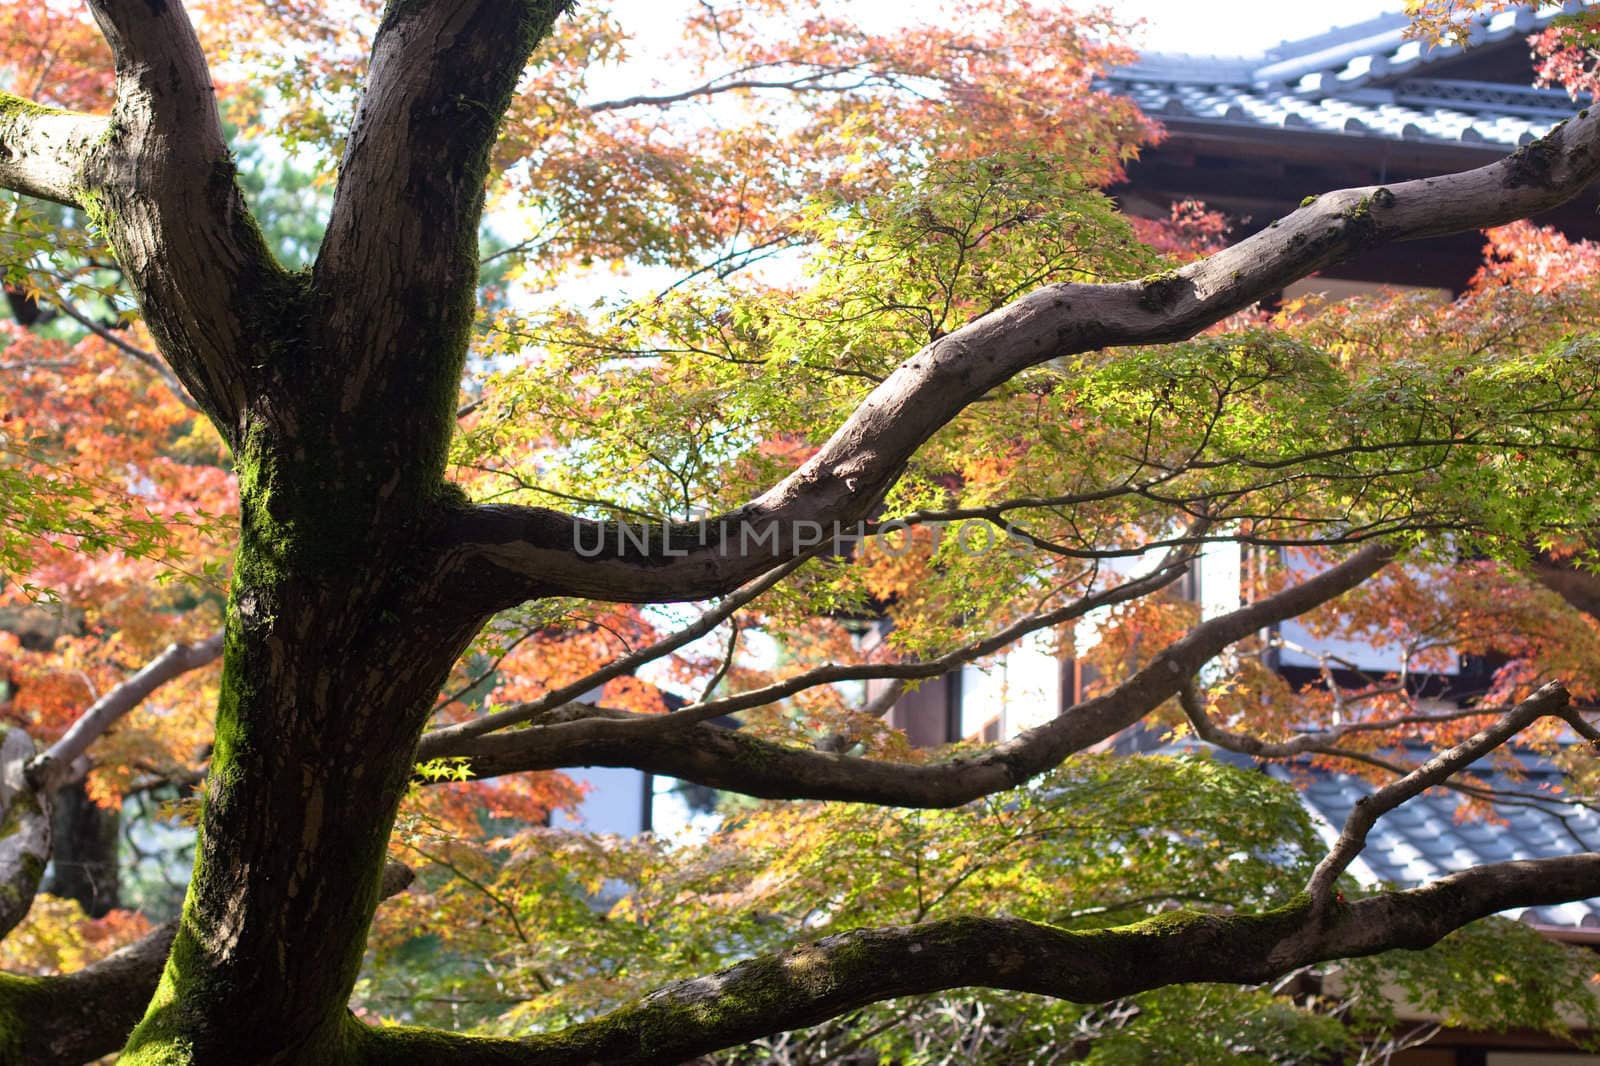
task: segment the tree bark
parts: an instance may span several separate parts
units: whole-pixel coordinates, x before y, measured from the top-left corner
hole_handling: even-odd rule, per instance
[[[52,895],[76,901],[88,917],[99,918],[120,905],[118,852],[121,824],[120,811],[101,807],[90,798],[82,782],[72,782],[57,789],[53,795],[51,877],[42,889]]]
[[[125,1063],[327,1064],[346,1056],[347,1003],[364,951],[393,818],[411,776],[416,740],[450,668],[489,613],[450,596],[433,555],[450,499],[443,471],[473,311],[476,231],[495,129],[531,48],[561,9],[555,2],[391,3],[379,27],[369,83],[351,135],[327,239],[312,274],[288,276],[241,245],[243,267],[153,312],[165,320],[160,346],[231,441],[239,477],[241,528],[225,622],[221,691],[194,874],[162,981],[121,1059]],[[232,173],[205,186],[196,219],[174,216],[174,163],[164,142],[172,124],[199,123],[207,135],[183,154],[204,156],[215,109],[207,91],[200,109],[187,97],[200,83],[181,76],[197,46],[178,5],[107,0],[95,6],[119,59],[119,107],[134,119],[120,148],[130,163],[168,167],[154,188],[135,181],[123,212],[107,219],[119,256],[145,298],[164,305],[196,228],[207,228],[208,257],[236,231]],[[154,55],[177,63],[179,88],[148,85],[143,74]]]

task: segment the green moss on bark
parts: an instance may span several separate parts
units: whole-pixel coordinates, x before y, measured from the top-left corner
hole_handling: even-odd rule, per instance
[[[12,836],[21,829],[23,818],[30,815],[42,815],[42,810],[37,795],[31,791],[24,789],[14,795],[11,802],[0,815],[0,840]]]
[[[62,115],[71,113],[61,109],[40,104],[22,97],[10,93],[0,92],[0,122],[20,116]]]
[[[47,979],[0,974],[0,1064],[20,1066],[25,1062],[26,1034],[31,1021],[35,1025],[42,1012],[49,1009],[49,991]]]

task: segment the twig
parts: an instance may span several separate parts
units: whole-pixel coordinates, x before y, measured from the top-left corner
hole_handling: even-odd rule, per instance
[[[155,372],[182,403],[191,410],[198,412],[200,409],[180,380],[159,356],[128,343],[112,331],[76,309],[66,299],[52,295],[49,300],[61,311],[100,338]]]
[[[741,630],[737,619],[733,619],[730,624],[731,631],[725,653],[716,671],[703,689],[698,702],[703,703],[707,701],[715,690],[726,677],[732,665],[737,648]]]
[[[780,566],[731,595],[715,608],[702,614],[696,621],[666,638],[615,661],[535,700],[467,722],[431,731],[423,738],[425,744],[438,744],[480,735],[532,720],[547,711],[569,703],[592,689],[613,679],[631,673],[640,666],[669,654],[709,633],[738,610],[777,584],[804,563],[807,556]]]

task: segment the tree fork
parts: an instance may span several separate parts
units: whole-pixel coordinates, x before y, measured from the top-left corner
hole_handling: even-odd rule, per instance
[[[489,612],[453,604],[438,581],[433,552],[450,495],[442,476],[474,306],[477,226],[496,126],[531,50],[563,6],[556,3],[440,3],[412,0],[386,9],[321,256],[311,274],[289,275],[244,250],[245,273],[172,312],[157,339],[232,444],[240,483],[241,535],[226,615],[221,693],[194,875],[162,978],[122,1057],[125,1063],[327,1064],[345,1059],[346,1011],[378,897],[388,835],[411,775],[416,741],[449,670]],[[204,125],[215,120],[203,70],[176,104],[145,83],[155,53],[199,56],[180,5],[106,1],[95,8],[118,57],[119,112],[110,145],[129,160],[165,163],[163,117],[179,112]],[[100,219],[144,298],[183,264],[187,220],[166,206],[174,188],[136,181]],[[218,234],[254,230],[232,190],[198,205]],[[181,159],[165,176],[176,182],[192,172]]]

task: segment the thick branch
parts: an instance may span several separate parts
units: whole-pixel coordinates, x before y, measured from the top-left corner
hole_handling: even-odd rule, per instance
[[[676,1062],[785,1030],[808,1026],[878,1001],[963,987],[990,987],[1046,995],[1077,1002],[1101,1002],[1172,984],[1199,982],[1258,984],[1319,961],[1429,946],[1462,925],[1513,906],[1540,906],[1586,898],[1600,891],[1600,854],[1481,866],[1415,889],[1333,906],[1319,917],[1306,901],[1260,915],[1221,915],[1179,911],[1108,930],[1074,931],[1019,919],[966,917],[914,925],[850,931],[745,962],[710,976],[676,982],[592,1022],[524,1040],[471,1038],[405,1029],[366,1030],[372,1065],[410,1062],[421,1047],[439,1063],[549,1066],[601,1062],[614,1066]]]
[[[1542,585],[1558,594],[1569,605],[1595,618],[1600,619],[1600,576],[1581,568],[1577,565],[1544,558],[1536,558],[1531,565],[1532,574]]]
[[[1129,283],[1050,285],[955,331],[913,355],[873,391],[813,458],[761,497],[720,519],[657,530],[644,547],[618,534],[620,529],[539,507],[477,506],[456,511],[445,546],[450,585],[492,608],[534,596],[557,594],[636,602],[694,599],[725,592],[788,556],[819,526],[826,536],[865,517],[915,450],[966,406],[1020,371],[1050,359],[1104,347],[1179,341],[1306,275],[1379,243],[1434,236],[1501,224],[1550,208],[1576,195],[1600,173],[1600,110],[1568,122],[1505,160],[1476,170],[1389,186],[1333,191],[1239,244],[1170,273]]]
[[[10,1066],[75,1066],[118,1051],[143,1013],[155,991],[177,927],[175,920],[157,928],[140,940],[84,968],[65,975],[30,978],[0,973],[0,1061]]]
[[[377,401],[374,410],[393,412],[403,402],[409,422],[420,422],[418,440],[446,439],[453,426],[461,368],[474,314],[478,268],[477,228],[484,202],[490,155],[501,119],[532,50],[567,4],[567,0],[419,0],[388,4],[375,36],[368,77],[343,157],[328,228],[314,270],[317,289],[332,294],[328,332],[344,353],[333,388],[343,391],[346,412],[358,399]],[[392,383],[394,394],[372,395]]]
[[[73,207],[83,207],[80,194],[83,185],[82,172],[91,147],[111,126],[106,118],[40,106],[8,93],[0,93],[0,187]]]
[[[791,747],[703,723],[686,725],[668,716],[595,717],[424,747],[426,757],[460,756],[470,759],[473,773],[485,777],[527,770],[590,765],[632,767],[759,797],[844,800],[913,807],[950,807],[1022,784],[1077,752],[1132,724],[1177,692],[1183,681],[1230,644],[1270,624],[1296,616],[1360,584],[1392,560],[1392,548],[1372,544],[1327,571],[1242,608],[1203,622],[1110,692],[1078,704],[1051,721],[979,753],[936,764],[897,764]]]

